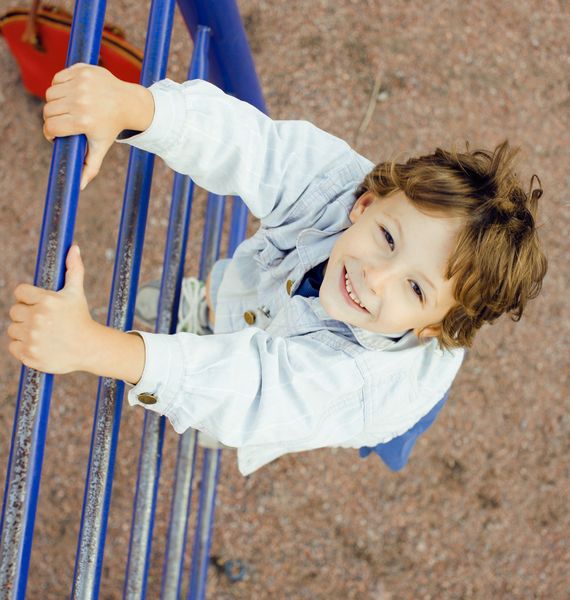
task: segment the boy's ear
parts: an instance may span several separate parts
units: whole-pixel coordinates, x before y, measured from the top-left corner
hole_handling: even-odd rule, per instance
[[[361,195],[356,201],[351,210],[349,214],[349,219],[353,224],[357,222],[360,217],[370,205],[374,202],[375,198],[373,194],[368,191]]]
[[[433,325],[430,325],[421,329],[416,329],[415,332],[418,337],[423,338],[429,338],[438,336],[441,332],[442,328],[442,324],[441,323]]]

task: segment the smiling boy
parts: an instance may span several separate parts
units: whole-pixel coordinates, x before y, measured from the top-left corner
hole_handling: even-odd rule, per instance
[[[349,215],[352,226],[345,231],[333,247],[320,291],[320,301],[327,313],[333,317],[376,333],[400,336],[412,329],[416,335],[434,336],[439,333],[438,325],[455,303],[453,296],[453,280],[446,278],[447,264],[462,224],[459,218],[443,218],[421,213],[401,190],[379,200],[372,192],[366,192],[358,198]]]
[[[547,267],[535,229],[536,204],[542,190],[523,191],[512,168],[513,152],[505,142],[493,151],[447,152],[442,150],[402,163],[372,164],[345,143],[305,122],[275,121],[202,80],[177,84],[166,79],[148,88],[120,82],[103,68],[76,65],[57,74],[46,95],[44,134],[49,138],[85,133],[90,144],[81,188],[96,175],[107,150],[115,140],[158,154],[170,166],[215,193],[240,195],[262,224],[255,235],[240,245],[231,260],[218,261],[208,279],[208,302],[215,335],[122,333],[92,321],[83,290],[84,268],[76,246],[68,254],[65,287],[57,293],[22,284],[15,289],[16,303],[10,311],[10,352],[27,366],[54,373],[82,370],[132,383],[127,400],[165,415],[179,434],[191,426],[238,450],[238,466],[245,475],[285,453],[328,446],[367,447],[395,440],[432,412],[450,386],[478,328],[508,311],[518,320],[528,299],[537,296]],[[183,311],[199,311],[200,293]]]

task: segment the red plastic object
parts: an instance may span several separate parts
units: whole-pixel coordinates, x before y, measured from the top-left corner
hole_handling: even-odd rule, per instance
[[[0,17],[0,33],[5,39],[19,66],[24,86],[30,93],[43,99],[55,73],[64,68],[71,28],[72,15],[58,8],[45,5],[37,10],[35,21],[36,36],[33,42],[25,41],[25,34],[30,14],[30,8],[13,8]],[[122,80],[135,83],[139,82],[144,53],[126,41],[121,30],[111,25],[105,25],[102,38],[99,63]]]

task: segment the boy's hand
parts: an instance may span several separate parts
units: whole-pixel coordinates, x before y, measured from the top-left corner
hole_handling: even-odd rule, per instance
[[[80,255],[78,246],[73,245],[69,250],[66,261],[67,270],[63,289],[56,292],[26,284],[21,284],[15,289],[14,294],[18,302],[11,307],[9,314],[12,322],[7,332],[12,341],[9,345],[9,352],[25,365],[43,372],[58,374],[85,369],[88,354],[92,348],[91,341],[99,325],[91,318],[83,288],[84,268]]]
[[[44,121],[43,133],[46,138],[51,141],[56,137],[85,134],[89,143],[80,185],[82,191],[99,172],[103,159],[118,134],[125,129],[143,131],[149,127],[154,114],[154,102],[151,92],[142,86],[121,81],[104,68],[82,63],[77,63],[59,72],[53,78],[51,87],[46,91],[46,104],[43,111]]]

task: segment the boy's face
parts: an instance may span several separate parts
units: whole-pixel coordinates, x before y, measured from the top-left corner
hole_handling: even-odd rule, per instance
[[[422,328],[430,326],[422,335],[427,336],[437,335],[441,321],[455,303],[452,293],[453,280],[445,280],[447,264],[462,224],[460,219],[431,216],[419,211],[401,190],[386,197],[378,198],[368,191],[356,201],[349,216],[352,224],[335,243],[329,259],[319,296],[324,309],[333,318],[369,331],[386,334],[398,334],[413,329],[417,335]]]

